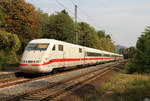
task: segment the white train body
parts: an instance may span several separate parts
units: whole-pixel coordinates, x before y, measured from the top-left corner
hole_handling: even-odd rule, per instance
[[[45,73],[50,72],[55,68],[67,67],[71,67],[80,65],[93,64],[102,62],[107,61],[118,60],[123,58],[123,56],[118,54],[108,52],[91,48],[86,47],[69,43],[52,39],[36,39],[31,41],[30,41],[25,50],[22,57],[20,64],[21,71],[27,73]]]

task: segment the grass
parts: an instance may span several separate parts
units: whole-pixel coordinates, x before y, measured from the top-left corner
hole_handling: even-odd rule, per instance
[[[109,81],[101,85],[99,90],[90,89],[86,91],[85,90],[85,95],[81,97],[77,96],[74,101],[148,101],[150,100],[145,100],[143,99],[147,99],[145,98],[150,99],[150,77],[149,75],[139,74],[127,74],[119,73],[112,76]],[[87,87],[86,89],[88,89]]]
[[[150,77],[148,75],[144,75],[132,74],[133,75],[125,74],[118,74],[114,76],[113,76],[111,80],[103,85],[101,88],[101,90],[105,93],[105,97],[110,98],[106,100],[108,101],[142,101],[146,98],[150,98]],[[111,94],[107,94],[108,91],[109,93],[109,91],[113,92]]]

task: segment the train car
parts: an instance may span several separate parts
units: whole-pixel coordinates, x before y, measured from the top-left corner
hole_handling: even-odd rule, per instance
[[[96,49],[86,47],[78,45],[65,42],[52,39],[36,39],[29,42],[24,51],[20,64],[20,68],[22,72],[29,73],[46,73],[50,72],[54,69],[59,68],[67,68],[75,66],[79,66],[89,64],[96,64],[102,62],[108,61],[112,61],[117,59],[119,60],[121,56],[121,55]]]

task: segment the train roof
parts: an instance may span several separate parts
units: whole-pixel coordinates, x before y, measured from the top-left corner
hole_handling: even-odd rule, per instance
[[[31,40],[30,43],[50,43],[52,41],[49,39],[33,39],[35,40]]]
[[[102,50],[92,48],[84,46],[79,45],[66,42],[58,40],[52,39],[48,39],[44,38],[46,39],[35,39],[30,41],[30,43],[58,43],[56,42],[61,43],[59,42],[72,45],[80,47],[86,48],[87,51],[90,51],[101,52],[105,54],[116,55],[123,56],[121,54],[117,54],[115,53],[109,52]]]

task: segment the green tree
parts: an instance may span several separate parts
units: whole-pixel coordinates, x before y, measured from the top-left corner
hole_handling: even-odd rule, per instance
[[[104,31],[96,31],[95,29],[85,22],[81,22],[79,23],[78,24],[78,29],[79,39],[79,43],[80,45],[84,45],[88,47],[94,48],[102,50],[111,51],[109,52],[114,52],[114,45],[112,41],[111,42],[111,38],[110,35],[106,35]]]
[[[129,47],[128,49],[127,47],[128,57],[129,58],[133,58],[135,54],[136,50],[136,48],[134,47]]]
[[[108,33],[108,35],[104,32],[106,31],[101,30],[103,31],[99,31],[97,32],[100,42],[100,44],[99,44],[101,48],[99,49],[105,50],[110,52],[114,52],[115,50],[115,46],[111,39],[111,37]]]
[[[28,41],[35,38],[39,38],[41,36],[40,33],[40,26],[38,21],[37,12],[36,14],[35,9],[31,4],[27,3],[23,0],[1,0],[0,5],[3,9],[1,10],[8,16],[5,16],[4,23],[3,22],[2,26],[5,30],[5,31],[9,32],[13,34],[17,34],[22,44],[22,50],[23,50]]]
[[[136,50],[136,48],[134,47],[130,47],[128,48],[120,48],[119,50],[119,54],[123,54],[125,59],[132,58],[134,57]]]
[[[126,54],[126,49],[124,48],[120,48],[118,52],[120,53],[118,54]]]
[[[45,13],[41,10],[39,9],[36,11],[38,15],[38,19],[40,24],[40,26],[42,37],[45,35],[48,35],[49,33],[49,28],[50,30],[49,25],[49,17],[48,13]]]
[[[129,62],[127,66],[128,68],[128,72],[133,73],[131,72],[146,73],[150,73],[150,54],[149,56],[150,50],[150,27],[149,27],[147,28],[146,28],[144,33],[139,37],[136,45],[136,51],[134,57],[130,62],[130,64]]]
[[[101,30],[97,32],[97,33],[99,37],[99,38],[103,38],[106,37],[105,32],[106,31]]]
[[[88,24],[84,22],[80,22],[79,24],[78,22],[78,28],[79,40],[79,44],[82,45],[93,48],[95,48],[99,49],[99,47],[98,40],[99,42],[97,32],[96,33],[95,29]]]
[[[2,12],[2,7],[0,5],[0,28],[2,24],[2,23],[4,20],[5,15],[3,11]]]
[[[105,46],[107,51],[112,52],[116,51],[115,50],[115,46],[111,40],[111,39],[110,35],[107,35],[105,39],[106,41],[106,46]]]
[[[18,60],[16,53],[19,49],[21,45],[20,41],[17,35],[5,32],[6,31],[1,31],[0,29],[0,59],[1,63],[0,61],[0,66],[15,62],[19,61]]]
[[[146,27],[144,34],[143,32],[143,36],[142,34],[140,38],[139,36],[139,38],[136,45],[137,51],[135,55],[135,58],[134,59],[137,66],[137,71],[140,72],[148,72],[146,73],[150,72],[150,54],[149,56],[150,50],[150,27],[148,27],[147,29]]]
[[[56,13],[58,14],[54,14],[49,17],[49,22],[48,26],[49,30],[48,28],[48,33],[45,33],[43,37],[48,38],[50,38],[64,41],[69,42],[73,42],[74,38],[74,23],[72,19],[64,9],[63,11],[59,12]]]

